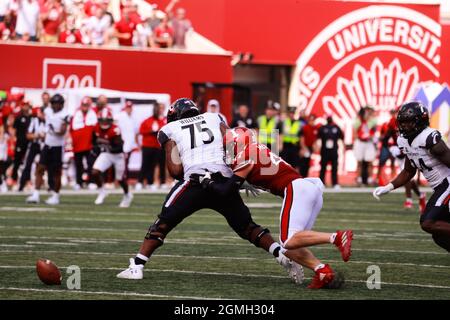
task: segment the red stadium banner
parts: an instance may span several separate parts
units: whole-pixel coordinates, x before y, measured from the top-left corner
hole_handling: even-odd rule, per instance
[[[232,74],[231,59],[230,55],[185,53],[167,50],[163,51],[99,48],[84,46],[60,45],[56,46],[28,43],[22,43],[0,42],[0,89],[8,89],[12,87],[35,88],[60,88],[99,87],[116,90],[134,92],[167,93],[174,99],[181,97],[193,97],[193,83],[232,83]],[[222,101],[222,112],[230,116],[231,98],[224,95]]]

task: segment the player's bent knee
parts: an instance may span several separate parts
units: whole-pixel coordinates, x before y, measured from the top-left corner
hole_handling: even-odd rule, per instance
[[[150,240],[154,240],[158,242],[159,242],[159,246],[163,244],[165,238],[172,228],[167,222],[161,221],[161,219],[157,219],[154,224],[150,227],[145,237],[145,239]]]
[[[422,221],[420,225],[421,225],[422,230],[428,233],[433,233],[433,232],[435,228],[435,221],[431,220],[425,220],[423,221]]]
[[[252,243],[257,247],[261,246],[260,245],[261,239],[266,235],[270,235],[270,230],[266,228],[263,228],[253,222],[251,222],[244,230],[244,231],[238,233],[240,237],[247,240]]]

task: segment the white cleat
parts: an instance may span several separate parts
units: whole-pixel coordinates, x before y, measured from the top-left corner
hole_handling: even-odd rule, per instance
[[[131,204],[133,199],[133,194],[129,193],[124,195],[122,199],[122,200],[119,205],[120,208],[126,208],[130,207]]]
[[[8,188],[6,183],[4,181],[0,186],[0,193],[6,193],[8,192]]]
[[[133,258],[130,258],[130,264],[128,268],[118,274],[117,273],[117,278],[125,279],[138,280],[143,279],[143,273],[144,265],[136,265]]]
[[[94,191],[92,190],[97,190],[98,187],[97,186],[95,183],[89,183],[88,185],[88,189]]]
[[[78,191],[81,190],[81,186],[79,184],[75,184],[74,186],[73,184],[73,189],[74,191]]]
[[[41,201],[40,200],[39,192],[35,191],[31,195],[26,198],[26,203],[37,204]]]
[[[46,200],[45,203],[48,205],[58,205],[60,203],[59,198],[59,194],[55,193],[53,193],[51,197]]]
[[[304,271],[302,266],[294,261],[293,261],[288,258],[280,251],[278,257],[276,258],[277,262],[285,268],[289,275],[289,277],[294,283],[298,285],[303,283],[304,279]]]
[[[135,191],[142,191],[143,187],[142,183],[137,183],[135,186]]]
[[[96,206],[97,205],[99,205],[103,204],[104,200],[107,196],[108,195],[106,191],[102,188],[103,189],[100,189],[99,193],[95,201]]]

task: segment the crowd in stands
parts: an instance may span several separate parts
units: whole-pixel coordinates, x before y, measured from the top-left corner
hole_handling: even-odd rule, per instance
[[[395,160],[396,154],[392,151],[396,138],[395,109],[391,113],[391,118],[382,125],[377,124],[374,108],[368,106],[362,107],[354,124],[353,145],[344,145],[341,141],[345,140],[343,132],[334,122],[332,114],[318,119],[314,115],[296,114],[296,108],[290,106],[282,113],[280,103],[269,101],[263,115],[254,118],[249,107],[244,104],[238,105],[230,122],[220,111],[220,102],[212,98],[202,111],[218,113],[220,117],[232,127],[247,127],[257,130],[259,142],[266,144],[271,149],[279,152],[281,157],[295,168],[305,177],[311,175],[310,168],[313,154],[320,155],[320,178],[326,183],[327,166],[331,165],[331,185],[340,189],[337,172],[339,161],[345,150],[352,148],[358,164],[356,184],[369,186],[384,183],[389,179],[382,169],[390,162],[392,176],[396,172]],[[43,147],[45,136],[49,129],[46,120],[50,106],[50,96],[46,91],[42,95],[42,103],[38,106],[32,106],[23,93],[11,94],[0,93],[0,191],[6,192],[9,188],[23,192],[33,179],[34,166]],[[164,155],[156,138],[159,129],[166,124],[164,104],[154,105],[153,115],[138,124],[134,123],[132,116],[133,104],[128,100],[119,114],[115,115],[114,120],[121,132],[126,160],[133,151],[140,150],[142,157],[141,170],[134,176],[136,190],[141,190],[146,186],[153,190],[159,187],[169,187],[173,182],[166,171]],[[107,97],[102,95],[98,97],[85,97],[73,115],[69,115],[67,122],[68,126],[64,146],[65,152],[71,156],[65,158],[65,168],[75,168],[71,178],[71,185],[77,190],[93,184],[91,173],[96,156],[94,151],[93,134],[101,114],[106,110],[110,114]],[[378,173],[375,178],[373,168],[374,163],[378,165]],[[279,130],[279,135],[273,135],[274,130]]]
[[[0,40],[37,41],[50,44],[54,43],[81,44],[97,46],[121,46],[147,48],[177,48],[182,49],[186,48],[185,40],[187,32],[192,29],[191,21],[187,19],[185,10],[179,6],[175,11],[175,6],[180,0],[173,0],[163,10],[143,0],[0,0]]]

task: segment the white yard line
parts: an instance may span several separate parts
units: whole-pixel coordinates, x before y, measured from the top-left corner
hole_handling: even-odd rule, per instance
[[[119,239],[106,239],[86,238],[64,237],[47,237],[25,236],[0,236],[0,239],[26,239],[49,240],[60,240],[69,241],[69,243],[65,242],[51,242],[29,241],[25,242],[28,244],[39,245],[76,245],[84,243],[116,244],[118,244],[122,242],[141,243],[143,240]],[[168,239],[164,242],[176,244],[178,243],[187,244],[221,246],[237,246],[248,247],[252,245],[245,243],[237,243],[233,241],[242,241],[238,238],[234,239],[210,238],[192,238],[188,239]],[[442,255],[448,255],[448,253],[439,251],[429,251],[407,250],[382,249],[370,248],[371,249],[364,248],[352,248],[353,251],[370,252],[398,253],[417,254]],[[323,250],[331,250],[335,252],[336,248],[332,246],[316,246],[312,249]],[[11,245],[3,245],[6,246],[26,247],[28,245],[13,244]],[[215,241],[218,243],[213,243],[210,241]],[[204,242],[204,240],[209,240],[208,242]],[[423,240],[414,240],[418,242]]]
[[[33,217],[38,220],[53,221],[68,221],[72,222],[76,221],[81,222],[94,222],[117,223],[136,223],[149,224],[151,220],[125,219],[109,219],[87,218],[82,218],[64,217],[58,216],[60,217]],[[392,220],[388,221],[378,220],[352,219],[333,219],[321,218],[319,222],[346,223],[375,224],[386,225],[408,225],[417,226],[418,222]],[[221,216],[196,216],[197,219],[212,220],[219,220],[216,222],[204,222],[196,221],[188,218],[184,221],[189,224],[202,225],[224,225],[224,218]],[[30,220],[30,217],[6,216],[0,216],[0,220]],[[270,224],[265,223],[266,226],[277,227],[279,224],[269,223]],[[278,222],[270,217],[263,218],[265,219],[274,221],[272,222]]]
[[[136,253],[122,253],[79,251],[69,251],[47,250],[0,250],[0,253],[32,253],[30,254],[44,253],[57,254],[90,255],[122,256],[133,257]],[[208,256],[184,255],[162,254],[156,254],[152,257],[172,258],[193,259],[203,259],[236,260],[259,261],[272,261],[275,259],[269,258],[236,257],[220,256]],[[413,263],[387,262],[356,260],[351,260],[352,265],[353,264],[386,265],[420,267],[425,268],[439,268],[450,269],[450,265],[417,264]],[[338,263],[344,263],[340,260],[327,260],[327,262]]]
[[[144,272],[153,273],[163,272],[170,273],[196,274],[201,275],[226,276],[260,278],[287,279],[287,276],[283,276],[262,274],[247,274],[224,272],[209,272],[186,270],[164,269],[144,269]],[[427,288],[450,289],[450,286],[434,285],[425,284],[405,283],[379,282],[383,285],[402,286],[407,286]],[[120,268],[115,268],[111,267],[107,268],[89,267],[83,267],[80,269],[89,270],[94,270],[103,271],[107,270],[112,271],[120,271],[124,269]],[[35,266],[8,266],[0,265],[0,269],[35,269]],[[355,283],[366,283],[366,280],[357,280],[347,279],[344,281]],[[73,291],[59,290],[62,292],[71,292]],[[305,280],[308,280],[312,278],[305,277]],[[68,267],[59,267],[62,269],[66,269]],[[0,290],[5,289],[0,287]]]
[[[34,241],[26,241],[26,244],[31,245],[47,245],[64,246],[77,246],[80,245],[76,243],[58,242],[52,242]]]
[[[122,296],[147,297],[150,298],[164,298],[171,299],[169,298],[180,299],[206,300],[223,300],[227,298],[213,298],[194,296],[183,296],[171,295],[151,294],[131,292],[120,292],[98,291],[69,290],[40,289],[32,288],[5,287],[0,287],[0,290],[9,291],[15,291],[38,292],[49,293],[53,292],[55,293],[78,294],[99,295]]]

